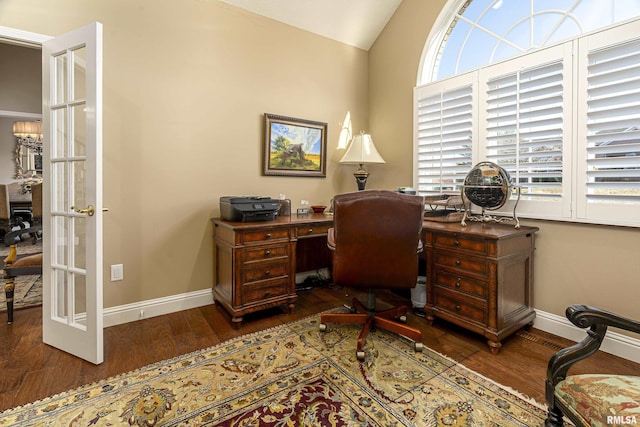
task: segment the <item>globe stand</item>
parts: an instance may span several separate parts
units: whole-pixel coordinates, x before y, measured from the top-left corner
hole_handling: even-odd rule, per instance
[[[514,221],[516,230],[520,228],[519,220],[516,214],[516,210],[520,197],[520,187],[515,187],[517,198],[513,210],[512,216],[505,216],[503,215],[499,216],[493,215],[488,212],[491,209],[480,206],[481,210],[481,214],[474,214],[471,209],[472,203],[465,195],[464,185],[461,191],[464,209],[464,213],[461,223],[463,227],[467,225],[465,221],[488,223],[492,222],[499,223],[510,221]]]
[[[509,221],[515,221],[515,229],[521,228],[516,214],[516,210],[520,197],[520,187],[512,185],[510,176],[506,170],[495,163],[487,161],[483,161],[475,165],[467,175],[461,189],[461,197],[464,208],[464,214],[460,224],[466,227],[466,221],[473,221],[485,223],[493,222],[499,223]],[[487,211],[497,210],[503,207],[510,198],[511,194],[511,189],[515,187],[517,194],[517,199],[514,205],[512,216],[494,216]],[[471,207],[472,203],[481,208],[481,212],[479,215],[472,212]]]

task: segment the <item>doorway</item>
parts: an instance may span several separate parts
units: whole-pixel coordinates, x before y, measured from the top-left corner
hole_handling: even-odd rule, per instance
[[[35,166],[35,161],[41,158],[41,151],[38,150],[39,144],[30,144],[22,145],[14,134],[13,127],[14,122],[33,122],[42,120],[42,54],[40,45],[28,45],[0,40],[0,183],[7,185],[8,198],[7,202],[8,212],[2,212],[3,217],[8,214],[7,223],[0,235],[18,227],[27,227],[33,223],[31,185],[42,181],[42,172]],[[16,278],[14,293],[14,308],[18,309],[42,304],[42,275],[36,276],[21,276]],[[26,240],[20,243],[20,255],[42,252],[41,240],[34,244]],[[0,253],[2,260],[8,253],[9,247],[0,242],[2,246]],[[5,295],[2,291],[2,315],[6,315]]]
[[[102,23],[94,22],[53,38],[0,26],[0,42],[7,41],[13,44],[41,47],[41,82],[42,133],[45,139],[42,162],[44,183],[43,192],[43,233],[46,239],[43,246],[43,266],[42,335],[45,343],[96,364],[103,362],[102,265]]]

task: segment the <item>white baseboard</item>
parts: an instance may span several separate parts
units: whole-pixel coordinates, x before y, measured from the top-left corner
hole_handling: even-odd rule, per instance
[[[104,309],[103,314],[103,321],[104,327],[107,327],[171,313],[203,306],[214,303],[212,289],[206,289],[198,291],[174,295],[166,297],[138,302]]]
[[[536,310],[536,316],[533,327],[558,336],[577,342],[582,340],[586,335],[586,330],[577,327],[570,322],[567,318],[538,310]],[[600,349],[603,351],[640,364],[640,340],[616,332],[609,329],[603,342]]]
[[[211,304],[214,302],[211,288],[203,290],[113,307],[104,310],[104,327],[107,327],[194,308]],[[564,317],[541,311],[536,309],[536,317],[533,327],[560,337],[577,342],[585,337],[586,331],[575,326]],[[609,330],[600,350],[640,364],[640,340]]]

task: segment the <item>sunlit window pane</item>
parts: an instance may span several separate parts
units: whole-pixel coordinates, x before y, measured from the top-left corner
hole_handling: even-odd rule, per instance
[[[437,50],[435,69],[423,70],[423,83],[443,78],[474,69],[566,40],[594,30],[618,23],[640,14],[640,0],[535,0],[531,1],[511,0],[474,0],[470,2],[461,2],[462,6],[452,21]]]

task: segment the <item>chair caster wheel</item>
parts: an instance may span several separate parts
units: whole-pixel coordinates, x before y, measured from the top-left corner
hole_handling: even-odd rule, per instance
[[[359,361],[363,361],[365,358],[365,352],[363,351],[357,351],[356,354],[357,358]]]
[[[328,325],[320,323],[322,324],[319,324],[319,329],[321,332],[325,332],[327,330],[327,326]]]
[[[424,347],[424,344],[421,342],[415,342],[414,344],[414,348],[416,352],[422,352]]]
[[[407,316],[405,315],[403,315],[399,317],[399,321],[403,323],[406,323],[407,321]]]

